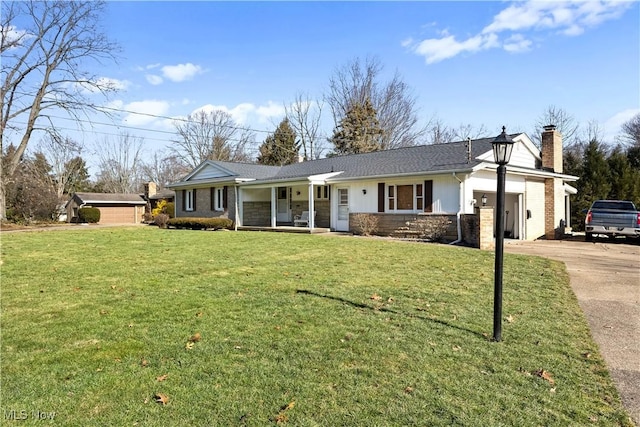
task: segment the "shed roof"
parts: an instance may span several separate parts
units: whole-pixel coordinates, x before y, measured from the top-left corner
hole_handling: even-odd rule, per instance
[[[89,204],[100,204],[115,203],[137,205],[145,205],[146,203],[140,194],[105,193],[78,192],[73,195],[80,203]]]

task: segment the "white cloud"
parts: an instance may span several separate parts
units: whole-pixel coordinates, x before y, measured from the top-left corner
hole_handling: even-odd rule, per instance
[[[266,106],[259,106],[256,110],[258,117],[258,122],[266,123],[270,121],[269,119],[278,118],[285,116],[285,110],[283,105],[279,104],[269,101]]]
[[[520,53],[531,49],[532,43],[529,37],[521,33],[528,31],[575,36],[580,35],[590,28],[596,27],[606,21],[617,19],[625,13],[632,5],[633,1],[603,0],[536,1],[529,0],[513,3],[494,16],[492,22],[483,28],[482,32],[459,42],[454,35],[443,32],[442,37],[415,42],[410,38],[403,40],[400,45],[411,48],[414,53],[425,57],[426,62],[430,64],[454,57],[465,52],[475,53],[492,48],[502,47],[508,53]],[[507,36],[504,42],[499,41],[499,35],[506,32]]]
[[[622,125],[632,119],[635,115],[640,114],[640,108],[635,108],[633,109],[627,109],[619,112],[614,115],[605,122],[603,127],[607,135],[608,139],[612,141],[620,132]]]
[[[159,119],[156,116],[166,115],[169,110],[170,105],[168,101],[154,100],[147,100],[143,101],[138,101],[129,103],[124,106],[123,110],[134,112],[129,114],[124,118],[123,122],[128,125],[135,126],[139,126],[146,125]]]
[[[266,105],[257,106],[251,103],[241,103],[232,108],[222,105],[218,105],[206,104],[192,111],[191,115],[201,111],[208,113],[218,110],[223,111],[229,114],[237,124],[251,127],[260,124],[271,123],[272,119],[278,119],[284,116],[285,112],[284,107],[270,100]]]
[[[519,53],[529,51],[531,47],[532,42],[519,34],[517,34],[512,36],[505,41],[503,45],[504,50],[510,53]]]
[[[413,49],[415,53],[425,57],[426,63],[431,64],[456,56],[461,53],[466,52],[476,52],[490,48],[497,47],[497,37],[494,33],[488,35],[478,35],[463,41],[457,41],[454,36],[448,35],[440,39],[427,39],[415,45]]]
[[[163,83],[163,78],[157,75],[152,74],[148,74],[144,76],[149,84],[150,83],[152,85],[159,85]]]
[[[608,20],[616,19],[623,15],[627,9],[634,3],[630,1],[609,1],[605,0],[593,1],[574,1],[567,2],[547,1],[533,1],[519,2],[511,5],[495,16],[493,22],[483,29],[483,33],[498,33],[504,31],[545,30],[554,29],[566,34],[581,34],[578,30],[597,26]]]
[[[161,68],[163,76],[168,79],[175,82],[180,82],[192,79],[196,75],[200,74],[204,71],[201,66],[190,63],[185,64],[171,65],[164,66]]]
[[[131,86],[131,82],[126,80],[122,80],[106,77],[100,77],[91,84],[81,83],[77,83],[77,85],[80,89],[81,92],[88,95],[89,94],[99,93],[100,90],[107,91],[118,91],[127,90]]]

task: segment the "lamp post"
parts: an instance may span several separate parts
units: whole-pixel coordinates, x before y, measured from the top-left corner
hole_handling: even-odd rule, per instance
[[[492,144],[495,163],[498,165],[497,172],[497,184],[496,215],[495,234],[496,232],[495,253],[494,282],[494,308],[493,331],[493,340],[497,342],[501,341],[502,327],[502,290],[503,268],[504,225],[505,189],[506,165],[510,159],[514,141],[509,138],[506,133],[506,127],[502,126],[502,133],[493,140]]]

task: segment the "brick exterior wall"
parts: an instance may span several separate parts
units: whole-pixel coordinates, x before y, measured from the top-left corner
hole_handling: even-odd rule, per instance
[[[482,250],[492,250],[495,248],[494,233],[494,209],[491,207],[479,207],[479,248]]]
[[[242,224],[245,226],[254,226],[267,227],[271,226],[271,202],[245,202],[243,204],[243,217]]]
[[[211,197],[211,188],[199,188],[195,189],[196,193],[195,203],[196,209],[192,211],[183,210],[183,190],[176,190],[175,203],[176,217],[193,217],[210,218],[217,217],[228,218],[235,221],[235,187],[231,186],[227,186],[226,209],[220,211],[212,210]]]
[[[377,218],[378,222],[376,229],[373,234],[381,236],[387,236],[403,238],[424,238],[425,232],[428,236],[434,227],[439,232],[444,226],[442,240],[453,241],[457,239],[457,230],[456,215],[418,214],[393,214],[381,213],[355,214],[351,213],[349,218],[351,231],[360,235],[362,231],[357,224],[356,215],[369,215]]]
[[[480,217],[479,213],[475,214],[465,214],[461,215],[461,219],[462,239],[465,245],[473,247],[478,248],[480,243]]]

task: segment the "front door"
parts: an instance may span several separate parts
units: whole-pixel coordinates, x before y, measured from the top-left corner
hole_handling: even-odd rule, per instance
[[[277,222],[291,222],[290,207],[290,202],[289,187],[278,187],[277,192]]]
[[[336,231],[349,231],[349,199],[348,188],[338,188],[337,191],[338,195],[337,200],[337,212]]]

